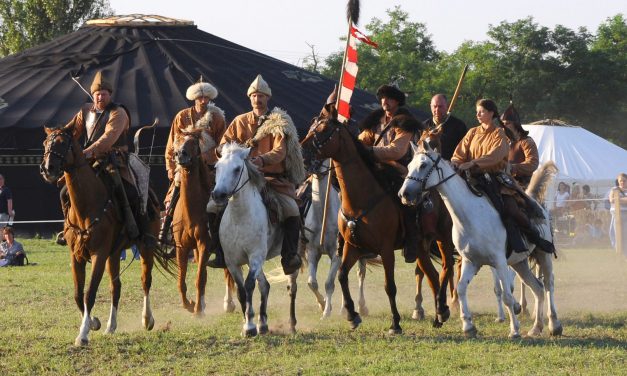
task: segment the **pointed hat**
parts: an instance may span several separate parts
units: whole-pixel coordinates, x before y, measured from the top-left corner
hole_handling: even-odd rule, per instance
[[[104,90],[108,90],[111,94],[113,91],[112,86],[103,76],[102,71],[98,71],[95,76],[90,88],[90,92],[93,93],[97,91]]]
[[[258,74],[254,81],[253,81],[248,89],[247,93],[247,97],[256,92],[259,92],[267,95],[271,98],[272,94],[270,87],[260,74]]]

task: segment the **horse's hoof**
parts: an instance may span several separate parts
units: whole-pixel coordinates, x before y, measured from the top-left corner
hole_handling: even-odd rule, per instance
[[[561,324],[555,327],[550,330],[550,335],[553,336],[561,336],[563,332],[563,328]]]
[[[257,330],[258,328],[258,332],[260,335],[264,335],[269,333],[269,329],[267,324],[261,324],[263,325],[258,325]]]
[[[538,337],[540,336],[542,331],[540,329],[536,328],[532,328],[532,329],[528,331],[527,336],[532,337]]]
[[[321,320],[323,320],[330,317],[331,315],[331,309],[330,309],[323,311],[321,318]]]
[[[96,317],[93,317],[90,321],[90,330],[97,331],[101,328],[101,324],[100,320]]]
[[[204,312],[201,310],[197,310],[199,311],[194,311],[193,315],[195,319],[200,319],[204,317]]]
[[[509,339],[520,339],[521,337],[522,336],[518,333],[510,333],[509,335]]]
[[[142,323],[144,327],[147,331],[151,331],[154,327],[154,322],[155,324],[154,316],[153,318],[152,316],[147,319],[145,317],[141,320],[143,321]]]
[[[441,328],[443,326],[443,322],[437,319],[437,318],[433,320],[432,326],[435,328]]]
[[[116,329],[117,328],[109,327],[105,330],[104,334],[109,335],[111,335],[115,333]]]
[[[359,314],[358,314],[353,318],[354,319],[350,321],[351,329],[354,330],[358,328],[362,321],[362,320]]]
[[[244,330],[242,334],[245,337],[256,337],[258,334],[257,328],[256,327],[252,327],[254,328]]]
[[[389,335],[398,335],[402,334],[402,330],[399,326],[398,328],[390,328],[388,332]]]
[[[496,323],[501,323],[505,322],[505,318],[501,317],[497,317],[495,320]]]
[[[437,315],[437,318],[440,323],[443,323],[447,321],[450,317],[450,309],[447,307],[445,310]]]
[[[231,301],[232,302],[225,302],[224,305],[224,310],[226,313],[230,313],[234,312],[235,308],[236,308],[235,304]]]
[[[420,321],[425,319],[425,315],[424,310],[417,310],[415,309],[412,314],[412,319]]]
[[[517,302],[516,301],[513,305],[513,310],[516,315],[519,315],[521,313],[522,309],[521,305]]]
[[[464,336],[467,338],[476,338],[477,336],[478,331],[477,331],[476,327],[473,326],[473,327],[465,331],[464,332]]]
[[[368,308],[364,305],[365,306],[360,306],[359,310],[359,314],[365,317],[369,315],[369,312]]]
[[[75,346],[79,347],[83,347],[88,346],[88,342],[90,342],[86,339],[83,339],[79,337],[77,337],[74,343]]]

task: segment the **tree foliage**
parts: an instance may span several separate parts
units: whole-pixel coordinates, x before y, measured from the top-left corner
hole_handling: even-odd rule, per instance
[[[428,111],[429,98],[436,93],[452,94],[464,65],[468,63],[470,67],[454,112],[470,126],[476,124],[474,103],[481,98],[493,98],[504,110],[511,97],[525,122],[548,118],[557,118],[575,125],[580,125],[622,146],[627,147],[627,132],[623,126],[627,115],[627,24],[622,14],[606,19],[594,34],[583,28],[574,31],[559,24],[552,29],[539,25],[530,17],[512,22],[502,22],[489,28],[487,41],[465,41],[452,54],[436,50],[424,24],[410,21],[407,13],[397,7],[387,12],[389,20],[385,22],[375,18],[365,27],[366,31],[379,45],[378,50],[363,44],[358,45],[359,59],[358,87],[372,92],[381,84],[388,83],[399,76],[406,77],[399,87],[409,93],[408,104]],[[334,79],[339,77],[343,50],[327,58],[321,72]]]
[[[74,31],[87,20],[94,18],[98,18],[111,14],[111,11],[108,0],[0,0],[0,57],[12,54],[48,41],[58,36]]]

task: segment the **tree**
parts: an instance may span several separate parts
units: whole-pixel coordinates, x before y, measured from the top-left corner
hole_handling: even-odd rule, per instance
[[[112,14],[108,0],[0,0],[0,57],[12,54],[48,41],[65,34],[72,32],[82,25],[87,20]]]

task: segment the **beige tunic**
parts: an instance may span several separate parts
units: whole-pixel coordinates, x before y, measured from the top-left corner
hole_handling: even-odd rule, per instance
[[[358,139],[365,145],[372,147],[375,158],[379,161],[383,163],[389,164],[396,168],[403,177],[407,174],[407,168],[396,161],[404,157],[407,153],[413,133],[402,129],[398,127],[390,127],[378,143],[374,145],[376,141],[386,125],[384,114],[378,126],[373,129],[368,129],[364,130],[359,134]]]
[[[486,130],[480,125],[470,129],[456,148],[451,161],[458,165],[471,161],[475,162],[477,166],[472,172],[485,172],[492,173],[504,171],[507,165],[509,151],[508,140],[503,128],[493,126]]]
[[[125,135],[125,131],[129,130],[130,122],[128,116],[123,108],[118,106],[118,107],[110,111],[109,117],[104,129],[104,133],[88,147],[84,150],[86,154],[92,154],[94,158],[99,158],[104,156],[112,150],[114,145],[121,136]],[[86,134],[86,119],[83,119],[83,109],[91,112],[95,112],[93,105],[88,104],[75,115],[71,122],[75,122],[74,133],[74,138],[77,139]],[[126,153],[128,150],[128,146],[118,148]]]

